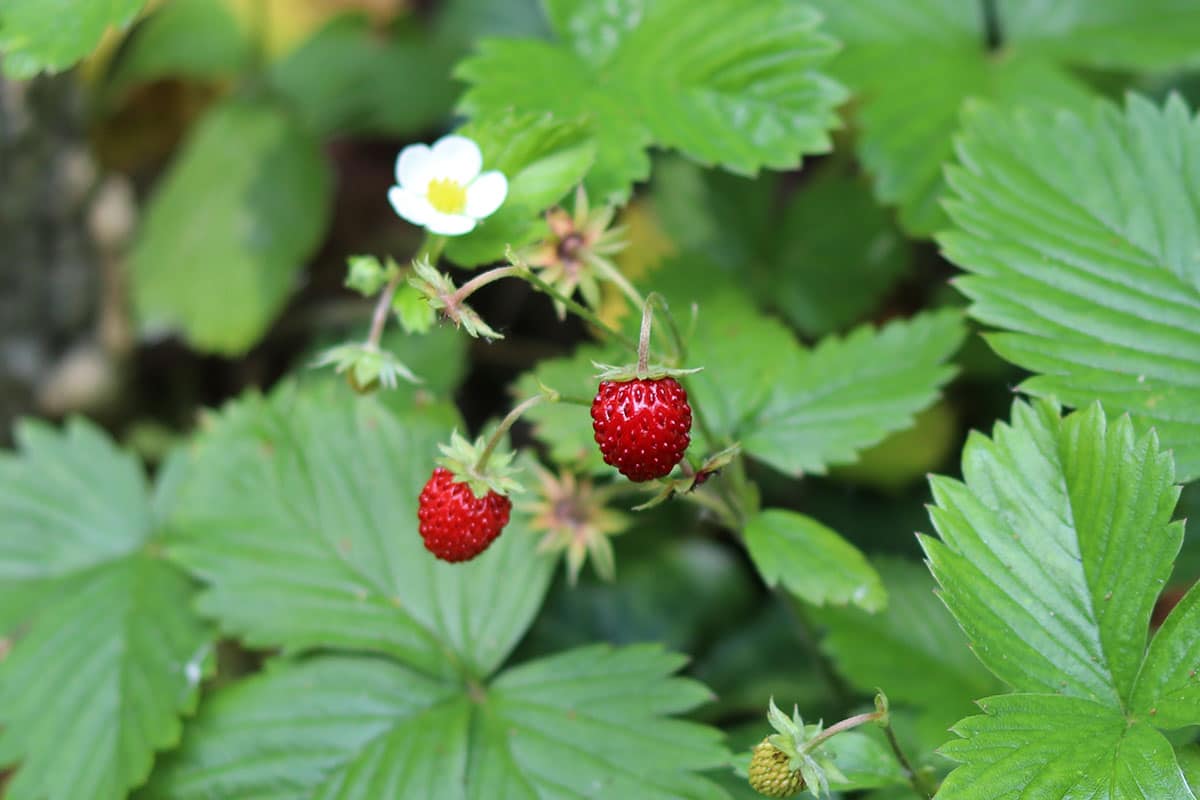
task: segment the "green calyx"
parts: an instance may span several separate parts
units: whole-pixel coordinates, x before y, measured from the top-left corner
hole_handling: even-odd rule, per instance
[[[443,456],[438,463],[450,470],[457,482],[466,483],[476,497],[484,497],[491,491],[504,495],[523,492],[524,488],[513,476],[520,470],[512,464],[517,452],[510,450],[505,452],[493,451],[483,466],[478,463],[487,447],[487,436],[480,436],[473,444],[454,430],[449,444],[438,444]]]
[[[413,272],[408,278],[408,284],[424,297],[429,306],[437,310],[473,337],[494,340],[503,339],[503,335],[493,329],[469,306],[460,298],[457,288],[449,277],[434,267],[427,257],[418,257],[412,262]]]
[[[791,719],[775,705],[772,697],[769,704],[768,720],[777,732],[767,737],[768,742],[789,756],[789,768],[799,772],[808,791],[818,798],[831,794],[830,781],[844,781],[848,780],[833,762],[834,754],[829,751],[821,734],[824,730],[823,723],[805,724],[795,706]]]
[[[340,345],[322,352],[313,363],[314,367],[334,365],[336,373],[346,373],[352,384],[365,390],[380,384],[386,388],[396,388],[400,380],[419,385],[423,381],[391,353],[372,344],[359,342]]]
[[[618,366],[602,364],[593,361],[593,366],[599,371],[596,376],[598,380],[605,381],[624,382],[632,380],[656,380],[668,377],[680,377],[700,372],[704,367],[688,369],[671,368],[661,365],[650,365],[640,370],[637,366]]]

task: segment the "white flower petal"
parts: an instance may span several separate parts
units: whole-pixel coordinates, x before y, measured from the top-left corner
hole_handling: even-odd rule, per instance
[[[468,184],[478,176],[482,167],[482,154],[477,144],[471,139],[456,135],[447,135],[434,143],[432,150],[432,178],[449,178],[464,186]]]
[[[397,183],[403,188],[423,194],[432,176],[430,170],[435,162],[431,148],[423,143],[406,146],[400,153],[395,164],[395,175]]]
[[[417,226],[426,226],[431,217],[439,213],[434,209],[425,196],[401,187],[392,187],[388,193],[388,198],[393,208],[398,215]]]
[[[432,213],[425,223],[425,227],[432,233],[447,236],[456,236],[466,234],[473,230],[477,220],[464,214],[447,214],[431,209]]]
[[[476,178],[466,189],[466,203],[464,211],[467,215],[479,219],[489,216],[501,206],[507,194],[508,185],[507,180],[503,174],[497,171],[489,171]]]

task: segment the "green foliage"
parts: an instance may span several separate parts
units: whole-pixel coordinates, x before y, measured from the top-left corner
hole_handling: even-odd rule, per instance
[[[133,293],[138,315],[146,328],[179,327],[196,349],[230,355],[242,353],[255,343],[278,313],[292,289],[301,266],[323,238],[327,214],[329,177],[316,143],[291,122],[284,110],[268,104],[230,101],[206,116],[153,196],[132,255]]]
[[[686,711],[708,698],[707,690],[694,682],[670,676],[683,662],[652,645],[615,649],[595,645],[518,666],[499,674],[487,687],[446,685],[387,661],[358,657],[321,655],[305,661],[276,663],[264,675],[228,689],[206,706],[182,749],[157,777],[148,797],[181,800],[218,796],[259,797],[375,798],[393,796],[396,790],[427,798],[527,798],[583,796],[599,787],[615,796],[658,799],[724,797],[720,789],[685,771],[718,766],[728,758],[713,729],[661,717]]]
[[[1013,797],[1038,790],[1052,797],[1076,796],[1106,786],[1115,798],[1191,798],[1169,743],[1158,729],[1200,723],[1199,709],[1188,698],[1194,679],[1195,625],[1188,627],[1188,606],[1179,607],[1145,653],[1150,614],[1183,538],[1183,524],[1169,522],[1178,496],[1170,454],[1161,450],[1153,432],[1138,436],[1128,416],[1109,420],[1097,404],[1063,419],[1052,403],[1014,404],[1012,425],[997,424],[991,439],[973,434],[962,455],[965,483],[938,477],[931,480],[936,504],[930,515],[941,538],[921,540],[947,605],[966,632],[979,659],[1018,693],[982,701],[983,716],[966,719],[954,729],[963,739],[944,747],[945,754],[965,763],[947,780],[942,793],[949,797]],[[1159,701],[1180,702],[1160,719]]]
[[[16,800],[65,797],[117,800],[148,777],[155,751],[174,745],[181,735],[180,713],[192,710],[211,646],[208,628],[192,612],[193,586],[186,576],[161,558],[165,529],[139,464],[93,427],[75,420],[61,433],[31,423],[18,429],[19,454],[0,456],[0,634],[15,637],[13,651],[0,661],[0,765],[19,767],[4,796]]]
[[[782,368],[766,401],[741,435],[745,451],[788,474],[823,473],[829,465],[853,462],[857,452],[882,440],[887,434],[911,424],[913,415],[932,403],[940,387],[953,375],[954,369],[944,363],[958,347],[964,334],[961,317],[955,310],[924,313],[908,321],[893,322],[878,330],[863,325],[844,338],[829,337],[810,350],[796,348],[793,354],[771,354],[782,361]]]
[[[90,52],[110,26],[122,27],[130,23],[144,4],[144,0],[20,0],[6,0],[0,8],[0,50],[4,72],[8,77],[19,80],[31,78],[43,71],[58,72],[71,66]]]
[[[868,612],[878,611],[886,605],[887,595],[879,577],[860,551],[832,530],[809,517],[790,511],[771,509],[759,513],[747,522],[744,534],[747,548],[764,580],[769,585],[783,584],[791,593],[813,605],[854,605]]]
[[[460,108],[474,117],[487,119],[508,111],[551,112],[565,119],[584,118],[597,144],[597,161],[587,180],[589,192],[596,200],[627,197],[632,184],[648,177],[650,165],[645,149],[653,145],[676,149],[695,160],[750,175],[763,167],[793,168],[804,154],[829,150],[828,130],[836,123],[832,108],[845,97],[841,88],[817,70],[833,54],[834,42],[817,31],[819,17],[806,8],[781,0],[767,0],[749,5],[731,0],[661,0],[597,4],[580,0],[556,0],[545,7],[559,42],[485,39],[476,55],[461,63],[456,73],[470,84]]]
[[[776,311],[806,336],[819,336],[844,329],[874,311],[910,266],[912,251],[886,213],[871,197],[869,185],[830,169],[820,172],[780,205],[781,182],[766,175],[750,180],[715,171],[703,171],[676,158],[659,164],[654,179],[654,204],[667,231],[683,251],[716,261],[732,275],[740,273],[750,280],[749,287],[760,303]]]
[[[110,88],[118,90],[135,82],[172,77],[216,78],[234,76],[248,65],[252,54],[251,42],[225,4],[211,0],[172,0],[152,12],[136,29],[120,52],[107,78]]]
[[[1022,390],[1080,406],[1099,400],[1112,411],[1130,411],[1139,431],[1154,427],[1166,446],[1173,448],[1181,480],[1200,478],[1200,263],[1196,258],[1200,224],[1192,205],[1200,192],[1200,126],[1177,98],[1160,109],[1132,96],[1124,112],[1102,103],[1085,116],[1071,114],[1006,116],[982,112],[961,143],[961,165],[950,172],[956,198],[949,206],[958,228],[940,240],[950,258],[973,273],[957,284],[973,301],[972,316],[1008,332],[989,335],[989,342],[1003,358],[1040,374],[1023,382]]]

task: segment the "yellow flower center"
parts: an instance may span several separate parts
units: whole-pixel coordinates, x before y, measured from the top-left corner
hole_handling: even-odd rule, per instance
[[[453,179],[445,178],[435,178],[428,184],[427,197],[429,202],[437,211],[448,214],[457,214],[462,213],[466,205],[466,188]]]

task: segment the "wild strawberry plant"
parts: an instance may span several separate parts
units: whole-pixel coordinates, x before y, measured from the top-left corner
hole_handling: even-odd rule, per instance
[[[1200,134],[1185,70],[1200,65],[1200,8],[1180,0],[843,2],[774,0],[544,0],[542,7],[449,0],[428,20],[333,19],[278,53],[271,7],[179,0],[148,10],[109,60],[88,61],[100,110],[151,79],[209,80],[214,98],[149,196],[128,261],[132,307],[147,338],[173,330],[195,351],[239,358],[285,329],[298,281],[357,172],[329,155],[368,134],[399,141],[368,199],[401,234],[360,242],[338,270],[355,311],[351,328],[321,325],[285,377],[208,409],[151,468],[93,421],[21,422],[0,465],[0,783],[13,800],[148,798],[732,798],[797,796],[1177,800],[1200,797],[1200,590],[1188,589],[1200,569],[1181,520],[1200,472]],[[70,67],[142,4],[15,0],[0,6],[1,64],[12,79]],[[505,394],[478,414],[480,364],[506,353]]]

